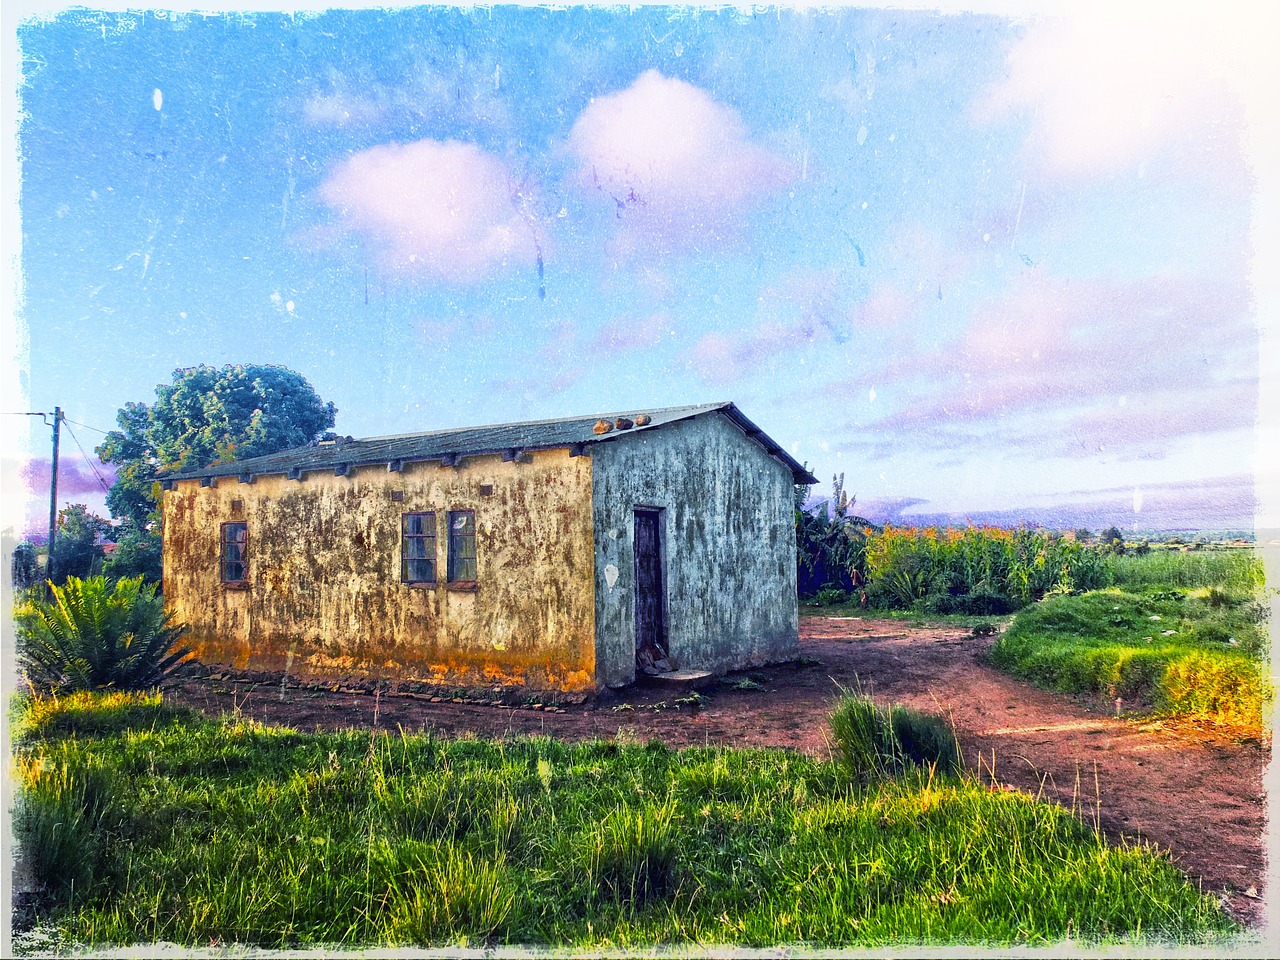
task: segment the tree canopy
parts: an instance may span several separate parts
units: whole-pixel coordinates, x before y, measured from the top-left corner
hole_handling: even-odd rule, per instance
[[[336,409],[333,403],[322,401],[305,377],[282,366],[245,364],[215,367],[205,365],[175,370],[172,383],[157,385],[155,403],[127,403],[116,416],[120,430],[111,431],[96,450],[102,461],[116,465],[116,480],[106,498],[112,514],[142,530],[156,509],[155,482],[166,472],[265,455],[308,443],[334,426]]]
[[[93,573],[95,565],[99,564],[105,554],[100,540],[112,532],[111,524],[106,520],[94,514],[83,504],[72,504],[58,512],[55,545],[53,552],[51,572],[56,583],[64,583],[69,576],[86,577]]]

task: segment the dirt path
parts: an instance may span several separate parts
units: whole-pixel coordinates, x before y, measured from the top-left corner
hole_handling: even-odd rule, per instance
[[[167,696],[215,714],[236,709],[246,716],[303,729],[373,726],[387,729],[487,736],[540,733],[571,740],[615,737],[658,738],[674,746],[714,744],[787,747],[823,756],[828,752],[824,716],[841,686],[949,716],[956,727],[969,765],[1008,785],[1079,809],[1091,822],[1096,817],[1109,837],[1139,838],[1169,850],[1182,869],[1222,899],[1232,914],[1256,927],[1263,922],[1265,801],[1261,779],[1270,751],[1260,743],[1236,743],[1192,727],[1173,729],[1109,717],[1072,698],[1041,692],[986,666],[985,655],[992,641],[955,628],[923,628],[890,621],[805,617],[801,619],[802,666],[764,668],[734,677],[756,681],[763,689],[735,689],[724,682],[707,689],[711,701],[698,709],[674,703],[688,694],[653,688],[631,689],[618,696],[550,710],[431,700],[428,695],[373,695],[221,680],[187,681]]]

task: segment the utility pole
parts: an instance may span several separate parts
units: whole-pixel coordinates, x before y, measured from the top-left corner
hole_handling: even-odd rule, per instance
[[[65,418],[61,406],[55,406],[53,415],[52,452],[50,487],[50,505],[47,560],[45,573],[46,581],[53,578],[53,550],[57,527],[57,488],[60,430],[60,424]],[[40,416],[48,426],[48,412],[22,412],[0,411],[4,415]]]
[[[52,580],[54,575],[54,547],[56,534],[57,506],[57,487],[60,433],[60,423],[64,417],[60,406],[55,406],[52,439],[52,462],[51,466],[48,550],[46,568],[46,580]]]

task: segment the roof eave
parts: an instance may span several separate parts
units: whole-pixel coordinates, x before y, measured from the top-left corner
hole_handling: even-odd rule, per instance
[[[812,485],[818,482],[816,477],[803,465],[798,462],[753,422],[743,414],[733,402],[727,402],[718,412],[727,417],[771,456],[788,467],[792,474],[794,483],[798,485]]]

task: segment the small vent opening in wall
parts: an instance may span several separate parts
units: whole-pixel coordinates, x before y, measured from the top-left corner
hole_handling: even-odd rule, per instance
[[[243,508],[243,501],[238,499],[232,500],[230,505],[233,512],[240,512]]]
[[[481,496],[492,496],[494,491],[493,485],[489,484],[485,484],[479,486],[479,492]]]
[[[394,502],[402,502],[404,499],[404,490],[393,490],[391,493],[391,500]]]

